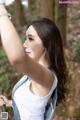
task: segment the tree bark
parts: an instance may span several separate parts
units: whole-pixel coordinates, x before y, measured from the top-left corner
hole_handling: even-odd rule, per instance
[[[67,20],[67,5],[63,4],[56,3],[56,5],[55,9],[56,7],[55,12],[55,21],[57,24],[60,30],[62,36],[63,42],[63,43],[66,47],[66,34],[67,30],[66,32]]]
[[[55,15],[54,16],[55,12],[54,14],[55,9],[54,11],[55,7],[55,1],[53,0],[46,0],[48,1],[44,0],[38,0],[36,1],[37,7],[37,9],[39,9],[41,15],[40,16],[49,18],[49,19],[53,20],[53,19]]]
[[[55,15],[55,1],[53,0],[47,0],[47,3],[46,0],[38,0],[34,1],[32,0],[28,0],[30,11],[31,15],[35,18],[45,17],[50,19],[53,20]],[[35,16],[37,17],[34,17]],[[32,19],[33,19],[33,18],[32,17]]]
[[[15,9],[16,21],[16,22],[18,26],[22,26],[25,25],[26,22],[24,14],[23,9],[21,2],[21,0],[15,0],[14,3]]]

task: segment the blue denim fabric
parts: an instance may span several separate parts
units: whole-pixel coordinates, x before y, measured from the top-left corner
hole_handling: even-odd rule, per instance
[[[12,103],[14,114],[14,120],[21,120],[20,117],[19,111],[16,104],[14,100],[13,99]]]
[[[57,98],[57,87],[54,91],[54,93],[51,98],[48,104],[47,104],[44,116],[44,120],[53,120],[54,113],[56,108]]]
[[[27,78],[26,76],[24,80],[24,75],[23,78],[17,83],[13,89],[12,94],[12,99],[13,97],[12,102],[12,103],[14,115],[14,120],[21,120],[18,108],[15,102],[14,98],[14,94],[17,89],[28,80],[28,76]]]

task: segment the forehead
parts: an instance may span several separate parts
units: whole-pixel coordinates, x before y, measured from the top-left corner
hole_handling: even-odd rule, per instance
[[[39,36],[38,35],[36,31],[32,25],[30,26],[29,27],[26,32],[27,35],[30,34],[34,36],[37,36],[35,35]]]

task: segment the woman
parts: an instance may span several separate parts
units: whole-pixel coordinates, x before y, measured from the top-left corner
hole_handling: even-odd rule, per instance
[[[58,89],[58,96],[59,100],[63,99],[64,95],[64,88],[66,81],[67,74],[63,51],[63,48],[61,36],[59,30],[55,24],[55,23],[50,20],[46,18],[41,18],[43,19],[33,21],[28,27],[27,31],[26,32],[26,40],[23,46],[17,33],[13,25],[9,19],[8,14],[6,10],[3,5],[0,5],[0,32],[3,46],[10,62],[12,66],[13,66],[17,69],[16,70],[26,75],[22,77],[20,81],[20,82],[25,80],[23,79],[27,79],[25,83],[24,81],[23,84],[19,85],[19,81],[15,86],[12,93],[12,101],[7,99],[5,96],[1,95],[0,97],[1,105],[12,106],[14,110],[15,118],[15,120],[44,120],[45,109],[48,102],[51,96],[56,88]]]

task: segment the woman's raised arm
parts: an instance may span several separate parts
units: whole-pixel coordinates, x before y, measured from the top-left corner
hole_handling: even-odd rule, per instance
[[[4,6],[2,5],[0,5],[0,32],[3,46],[6,53],[11,64],[19,71],[26,74],[32,78],[32,79],[43,86],[44,86],[48,87],[50,83],[50,87],[53,81],[53,77],[50,71],[38,63],[27,55],[26,54],[23,48],[23,46],[20,40],[20,38],[16,31],[16,30],[9,18],[6,14],[8,14],[8,13]]]
[[[3,46],[10,62],[12,64],[18,59],[24,58],[22,57],[25,56],[24,50],[23,49],[22,44],[18,35],[12,23],[9,19],[7,10],[5,9],[4,5],[0,5],[0,32]]]

